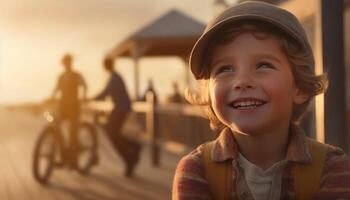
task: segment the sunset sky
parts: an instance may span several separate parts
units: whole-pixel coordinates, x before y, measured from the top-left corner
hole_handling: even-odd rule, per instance
[[[72,0],[21,0],[17,1],[9,0],[0,0],[0,104],[30,102],[37,102],[49,97],[54,87],[57,77],[62,71],[60,63],[61,56],[66,52],[71,52],[75,58],[74,67],[83,74],[89,86],[89,96],[96,94],[104,85],[108,77],[101,67],[101,61],[108,51],[131,34],[146,25],[171,9],[175,8],[188,15],[204,23],[208,21],[213,15],[212,0]],[[176,57],[169,59],[145,59],[141,61],[141,83],[145,84],[150,76],[154,79],[156,89],[165,96],[170,93],[172,80],[178,80],[182,89],[184,80],[183,73],[185,63]],[[123,75],[131,95],[133,95],[132,61],[126,59],[117,61],[118,70]],[[144,90],[145,85],[141,85],[141,91]]]

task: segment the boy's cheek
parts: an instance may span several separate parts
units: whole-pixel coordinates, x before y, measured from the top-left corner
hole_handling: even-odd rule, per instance
[[[226,93],[224,88],[222,87],[213,87],[215,88],[211,88],[210,93],[209,92],[211,103],[213,108],[220,108],[225,105],[227,93]]]
[[[225,103],[226,97],[228,94],[228,92],[224,92],[227,90],[223,87],[216,87],[212,89],[210,93],[211,99],[211,100],[213,103],[216,102],[216,104],[221,104]]]

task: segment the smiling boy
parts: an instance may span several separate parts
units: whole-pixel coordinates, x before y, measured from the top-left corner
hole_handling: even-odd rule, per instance
[[[300,121],[311,99],[326,90],[327,82],[325,75],[314,76],[314,58],[304,30],[296,18],[289,12],[266,3],[251,1],[229,8],[207,25],[206,29],[192,50],[190,64],[191,70],[196,79],[201,81],[203,88],[202,92],[193,94],[189,98],[192,102],[206,107],[212,128],[220,130],[220,135],[212,144],[210,151],[210,162],[223,163],[229,163],[228,183],[230,187],[229,195],[224,199],[253,199],[257,200],[278,199],[295,199],[300,196],[297,189],[302,183],[295,181],[298,174],[294,170],[300,166],[311,165],[318,159],[314,155],[309,153],[315,151],[299,126]],[[173,185],[173,199],[215,199],[214,190],[207,176],[204,152],[208,145],[200,146],[188,155],[182,158],[177,168]],[[348,158],[341,149],[329,145],[317,144],[326,150],[324,164],[320,170],[320,183],[316,183],[316,190],[310,194],[315,199],[350,199],[350,163]]]
[[[210,98],[213,111],[221,122],[232,130],[239,146],[242,154],[250,158],[252,162],[265,168],[282,159],[284,155],[284,151],[274,151],[277,149],[283,149],[286,144],[293,105],[293,103],[300,104],[306,102],[307,96],[300,94],[294,83],[292,73],[286,56],[280,47],[278,40],[272,37],[268,37],[265,39],[256,39],[252,33],[248,32],[238,36],[229,44],[220,45],[214,49],[209,82]],[[260,146],[265,148],[255,148]],[[260,152],[253,152],[256,150]],[[265,157],[262,155],[269,155]]]

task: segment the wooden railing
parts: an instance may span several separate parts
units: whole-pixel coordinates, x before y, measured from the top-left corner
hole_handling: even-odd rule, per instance
[[[160,146],[167,142],[163,140],[161,136],[160,123],[160,116],[170,115],[174,115],[179,116],[180,119],[186,117],[189,119],[192,117],[195,118],[203,118],[204,114],[201,107],[197,106],[193,106],[188,104],[170,103],[164,104],[156,104],[153,93],[148,93],[147,95],[146,102],[133,102],[132,107],[133,112],[145,114],[145,126],[146,132],[148,136],[151,148],[151,159],[153,166],[160,166]],[[113,106],[112,104],[96,102],[91,102],[93,103],[89,103],[88,111],[96,114],[101,113],[108,113],[112,110]],[[194,126],[195,122],[188,122],[189,126]],[[197,131],[189,131],[188,137],[191,137],[192,133]],[[201,141],[195,142],[191,142],[195,145],[202,142],[203,138]],[[186,146],[190,144],[182,144]],[[209,127],[208,130],[205,132],[209,132]]]

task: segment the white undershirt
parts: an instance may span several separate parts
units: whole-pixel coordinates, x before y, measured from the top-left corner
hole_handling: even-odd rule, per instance
[[[243,155],[239,154],[239,156],[238,161],[240,166],[243,170],[244,172],[244,176],[248,186],[255,200],[267,200],[274,199],[273,194],[271,197],[271,189],[274,184],[273,184],[278,177],[276,177],[281,165],[284,161],[280,161],[276,163],[270,167],[268,169],[264,170],[247,160]]]

